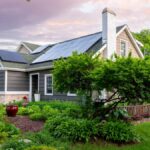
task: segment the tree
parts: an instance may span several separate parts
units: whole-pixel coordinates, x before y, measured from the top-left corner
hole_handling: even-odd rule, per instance
[[[126,57],[128,58],[122,57],[117,57],[116,55],[116,59],[115,61],[109,60],[105,60],[101,66],[101,67],[95,69],[93,75],[95,79],[94,83],[96,87],[95,88],[100,91],[104,89],[111,93],[105,101],[106,102],[114,101],[114,106],[121,102],[125,102],[134,104],[138,103],[142,103],[146,101],[150,103],[150,57],[146,57],[145,59],[136,58],[132,58],[131,56]]]
[[[67,59],[63,59],[59,60],[54,63],[54,69],[53,73],[54,77],[54,84],[57,91],[64,92],[72,91],[86,96],[86,108],[90,108],[94,106],[92,102],[92,92],[96,90],[99,94],[104,88],[109,94],[105,100],[99,100],[100,107],[103,108],[107,102],[108,106],[105,110],[99,109],[104,115],[115,109],[118,103],[130,103],[134,104],[138,103],[142,103],[146,101],[149,102],[150,100],[150,56],[143,59],[137,58],[131,58],[131,54],[127,57],[119,57],[115,56],[115,60],[103,59],[98,57],[94,58],[89,54],[79,54],[75,52],[72,56],[68,57]]]
[[[93,80],[91,74],[92,71],[99,66],[99,61],[100,61],[97,57],[95,58],[92,57],[92,54],[79,54],[76,52],[74,52],[72,56],[67,58],[68,59],[61,59],[55,62],[54,65],[54,69],[53,73],[54,77],[54,86],[57,91],[64,92],[72,91],[80,95],[85,95],[88,100],[90,101],[91,99],[93,88]]]
[[[143,43],[144,47],[142,47],[142,50],[145,55],[150,55],[150,29],[145,29],[140,32],[138,33],[133,33],[133,34],[137,40],[141,41]]]

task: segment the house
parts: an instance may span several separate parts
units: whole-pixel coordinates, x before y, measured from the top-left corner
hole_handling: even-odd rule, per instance
[[[53,65],[53,61],[57,60],[62,57],[66,58],[72,55],[72,52],[76,50],[80,53],[84,53],[94,51],[94,55],[98,55],[105,58],[109,58],[115,53],[121,56],[126,56],[130,51],[133,57],[137,57],[142,58],[144,57],[140,49],[142,44],[134,38],[128,26],[124,25],[116,27],[115,21],[116,15],[111,9],[105,8],[102,13],[102,31],[92,34],[69,40],[51,45],[38,46],[35,50],[30,50],[33,48],[27,46],[23,43],[21,44],[16,52],[13,52],[0,50],[0,102],[8,102],[14,100],[20,100],[24,96],[28,96],[30,101],[32,101],[34,96],[35,92],[39,92],[41,95],[41,100],[49,100],[56,99],[71,100],[76,98],[76,95],[73,93],[57,93],[53,87],[53,77],[52,73]]]
[[[21,42],[19,46],[18,47],[17,51],[21,53],[29,54],[36,49],[40,47],[40,45],[35,44],[27,42]]]

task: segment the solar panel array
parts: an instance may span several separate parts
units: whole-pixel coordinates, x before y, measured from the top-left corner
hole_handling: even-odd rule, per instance
[[[30,53],[33,54],[40,53],[41,52],[45,49],[51,45],[44,45],[42,46],[41,46],[36,49],[32,52]]]
[[[4,61],[14,62],[23,63],[27,63],[25,59],[24,60],[23,56],[16,52],[13,52],[4,50],[0,50],[0,59]]]
[[[85,52],[94,44],[100,39],[101,39],[102,35],[101,32],[97,33],[90,35],[82,37],[67,41],[59,43],[50,48],[45,54],[43,54],[31,63],[38,63],[42,62],[49,61],[61,58],[61,57],[65,58],[71,56],[73,51],[77,51],[79,53],[83,53]]]

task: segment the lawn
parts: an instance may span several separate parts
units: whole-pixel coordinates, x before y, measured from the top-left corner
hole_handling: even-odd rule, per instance
[[[100,141],[96,143],[90,144],[92,143],[81,144],[77,144],[72,147],[72,150],[149,150],[150,148],[150,123],[148,122],[146,123],[142,123],[138,125],[136,125],[136,131],[142,138],[140,143],[135,144],[123,145],[119,146],[115,144],[111,144],[108,142],[104,141]]]

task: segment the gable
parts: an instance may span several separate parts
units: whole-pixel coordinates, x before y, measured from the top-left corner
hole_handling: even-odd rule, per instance
[[[127,53],[128,55],[131,51],[131,53],[133,57],[137,57],[141,58],[141,57],[136,47],[135,46],[135,45],[131,39],[126,29],[124,30],[117,36],[116,43],[116,54],[119,55],[120,55],[121,43],[121,41],[125,41],[127,45]]]
[[[25,54],[30,54],[29,50],[23,45],[21,44],[19,49],[18,52]]]

